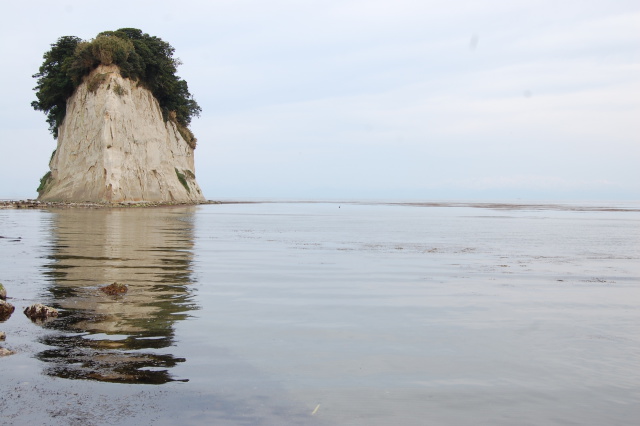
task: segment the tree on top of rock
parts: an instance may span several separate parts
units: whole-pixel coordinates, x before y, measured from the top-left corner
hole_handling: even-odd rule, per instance
[[[137,81],[152,92],[161,107],[164,119],[176,122],[182,130],[189,134],[188,143],[195,148],[195,139],[187,128],[194,116],[199,116],[201,109],[190,93],[186,82],[176,75],[179,60],[173,56],[175,50],[169,43],[134,28],[124,28],[113,31],[102,32],[90,41],[84,41],[77,37],[71,36],[60,37],[43,56],[44,61],[39,70],[33,77],[38,79],[35,89],[37,100],[31,104],[34,109],[45,112],[51,133],[57,139],[58,129],[66,115],[66,102],[82,82],[83,78],[100,65],[117,65],[123,77]]]

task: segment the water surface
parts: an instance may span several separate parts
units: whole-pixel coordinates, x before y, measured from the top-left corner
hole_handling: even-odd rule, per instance
[[[211,423],[234,424],[456,425],[483,424],[632,425],[640,415],[640,211],[601,204],[580,209],[559,205],[532,206],[298,203],[252,203],[145,209],[0,210],[2,280],[18,310],[0,328],[8,334],[4,345],[17,353],[1,360],[0,411],[8,423],[38,421],[53,424]],[[61,309],[60,318],[43,324],[32,324],[19,310],[37,300]],[[105,296],[98,288],[113,282],[128,284],[126,296]]]

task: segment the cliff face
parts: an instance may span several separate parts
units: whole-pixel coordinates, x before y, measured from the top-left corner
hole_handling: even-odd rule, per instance
[[[101,65],[89,75],[67,102],[66,116],[59,130],[57,148],[49,164],[52,173],[43,181],[39,191],[39,199],[45,201],[65,201],[120,202],[124,201],[187,202],[205,201],[195,178],[193,148],[186,142],[172,121],[164,122],[158,102],[148,90],[121,76],[118,67]]]

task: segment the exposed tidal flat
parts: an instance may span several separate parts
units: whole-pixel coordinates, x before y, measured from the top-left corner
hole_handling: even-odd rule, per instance
[[[426,203],[227,203],[147,209],[72,209],[66,208],[0,209],[0,278],[16,311],[0,328],[7,338],[0,345],[16,353],[0,359],[0,424],[195,424],[254,425],[636,425],[640,415],[640,210],[637,205],[590,204]],[[59,309],[60,316],[36,325],[21,313],[22,309],[38,301]],[[99,289],[114,282],[128,285],[128,293],[110,297]]]

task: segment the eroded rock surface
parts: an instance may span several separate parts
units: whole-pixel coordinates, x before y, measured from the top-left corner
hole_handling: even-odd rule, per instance
[[[116,65],[101,65],[88,75],[68,101],[66,116],[60,127],[57,148],[50,161],[50,175],[44,177],[39,192],[39,200],[46,201],[100,202],[147,201],[156,202],[197,202],[205,200],[195,179],[194,151],[171,120],[165,122],[159,104],[150,91],[133,81],[122,77]]]

